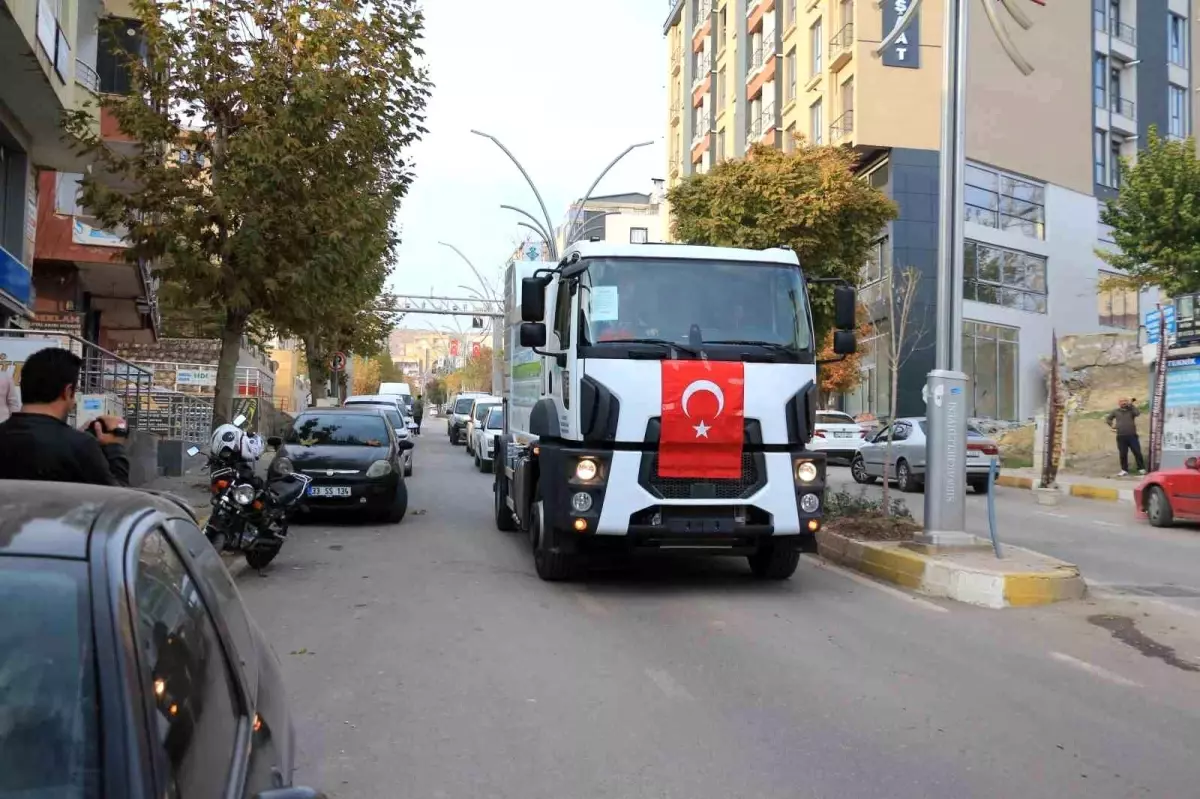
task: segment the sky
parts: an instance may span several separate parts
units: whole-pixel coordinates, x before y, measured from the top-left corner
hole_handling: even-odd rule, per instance
[[[631,152],[596,189],[597,194],[650,190],[652,178],[666,178],[666,42],[661,30],[670,8],[663,0],[426,0],[425,62],[434,85],[427,109],[427,135],[408,153],[417,176],[398,216],[402,240],[390,286],[395,293],[467,297],[461,286],[479,287],[469,267],[440,240],[456,245],[487,278],[499,286],[502,266],[527,231],[516,224],[523,217],[499,208],[500,203],[518,206],[540,217],[536,199],[516,167],[493,142],[470,133],[473,128],[494,135],[517,156],[539,188],[555,226],[564,220],[570,201],[580,198],[605,165],[631,144],[653,140],[655,144]],[[400,326],[456,330],[454,318],[409,315]]]

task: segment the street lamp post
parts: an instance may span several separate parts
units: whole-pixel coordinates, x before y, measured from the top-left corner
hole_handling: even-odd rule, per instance
[[[487,303],[498,303],[497,293],[466,255],[455,246],[447,242],[438,243],[451,249],[463,260],[467,263],[476,277],[482,289],[483,293],[465,286],[459,286],[474,293]],[[493,391],[498,390],[502,378],[500,359],[500,328],[503,326],[492,323],[492,379]]]
[[[647,141],[630,145],[607,165],[588,188],[569,222],[565,238],[569,244],[574,242],[573,233],[574,228],[578,221],[579,217],[583,215],[586,204],[591,197],[593,191],[613,167],[627,155],[635,149],[652,145],[654,141]]]
[[[532,224],[520,222],[518,224],[533,230],[538,233],[540,238],[553,250],[551,231],[547,230],[532,214],[520,208],[514,206],[502,204],[500,208],[513,211],[522,215],[529,219]]]
[[[470,130],[474,134],[489,139],[505,153],[518,169],[527,182],[534,194],[538,202],[544,218],[547,232],[552,231],[554,227],[544,201],[534,182],[523,166],[510,150],[494,136],[477,130]],[[553,241],[549,241],[553,260],[558,261],[557,249]]]

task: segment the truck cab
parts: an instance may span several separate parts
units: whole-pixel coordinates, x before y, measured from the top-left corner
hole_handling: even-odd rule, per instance
[[[505,319],[508,338],[504,393],[505,425],[494,468],[497,527],[529,533],[538,573],[543,579],[568,579],[589,553],[616,549],[689,551],[746,556],[756,577],[778,579],[791,577],[802,551],[813,551],[823,512],[826,468],[825,454],[810,448],[818,405],[816,350],[807,283],[795,254],[787,249],[752,250],[678,245],[623,245],[580,241],[556,264],[514,262],[507,276]],[[835,291],[836,319],[835,352],[854,352],[854,289],[840,285]]]

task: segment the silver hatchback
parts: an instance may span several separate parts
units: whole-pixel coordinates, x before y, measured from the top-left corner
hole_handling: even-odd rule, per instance
[[[855,481],[862,484],[872,483],[885,476],[888,437],[891,436],[891,457],[886,476],[890,482],[894,482],[901,491],[917,491],[923,487],[926,468],[926,420],[922,416],[897,419],[873,435],[859,450],[851,462],[851,474]],[[1000,456],[997,443],[969,424],[967,430],[967,453],[966,472],[967,484],[978,493],[986,492],[989,472],[992,462]]]

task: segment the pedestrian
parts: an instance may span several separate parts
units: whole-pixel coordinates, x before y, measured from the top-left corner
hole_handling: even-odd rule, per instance
[[[21,403],[19,391],[11,374],[6,371],[0,371],[0,423],[7,421],[11,414],[18,412],[21,407]]]
[[[47,348],[31,354],[23,366],[20,384],[23,407],[0,426],[0,479],[50,481],[122,486],[129,485],[129,463],[119,431],[125,430],[125,420],[112,416],[101,416],[88,422],[87,433],[70,427],[66,421],[75,405],[82,360],[70,351],[60,348]]]
[[[423,399],[422,395],[417,395],[413,410],[413,416],[416,427],[416,434],[420,436],[421,430],[421,426],[423,414]]]
[[[1145,474],[1145,464],[1138,434],[1136,420],[1139,415],[1135,398],[1123,398],[1118,401],[1118,407],[1107,415],[1106,422],[1116,433],[1116,441],[1120,463],[1120,471],[1118,476],[1127,476],[1129,472],[1128,454],[1132,451],[1140,474]]]

